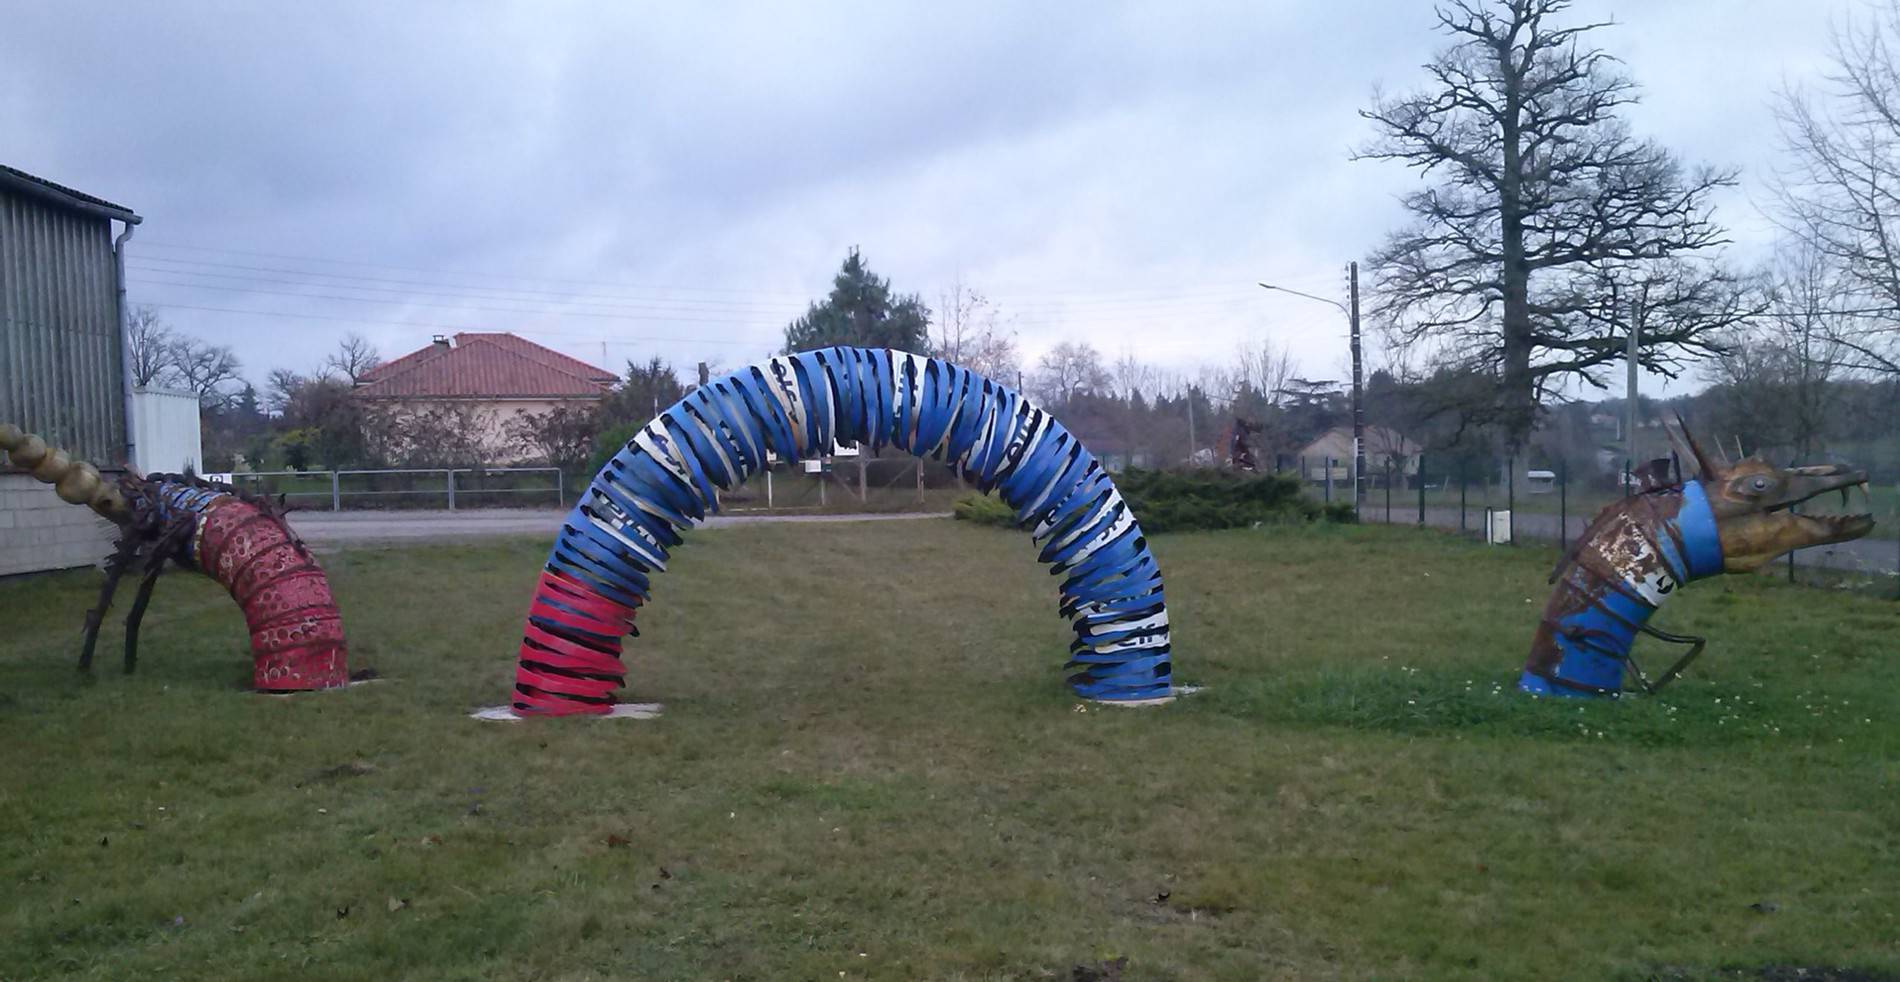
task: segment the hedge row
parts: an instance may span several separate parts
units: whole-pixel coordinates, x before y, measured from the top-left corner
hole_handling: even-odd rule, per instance
[[[1299,478],[1290,475],[1244,474],[1221,470],[1159,471],[1130,469],[1116,476],[1117,487],[1147,533],[1252,527],[1257,524],[1319,521],[1350,522],[1355,520],[1349,502],[1322,505],[1304,494]],[[958,519],[986,525],[1014,526],[1014,512],[994,497],[972,493],[957,499],[953,512]]]

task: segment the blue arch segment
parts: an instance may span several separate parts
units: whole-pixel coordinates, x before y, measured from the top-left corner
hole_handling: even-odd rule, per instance
[[[1161,574],[1138,523],[1100,463],[1054,418],[1015,390],[946,361],[887,349],[832,347],[783,356],[710,380],[651,421],[601,469],[569,513],[545,567],[624,606],[644,604],[682,530],[718,510],[718,492],[740,484],[765,468],[767,451],[788,460],[823,454],[837,442],[890,446],[955,467],[979,488],[996,493],[1042,546],[1041,558],[1060,578],[1059,611],[1073,623],[1067,681],[1077,694],[1094,699],[1128,701],[1167,697],[1171,692],[1171,640]],[[599,636],[541,619],[536,626],[582,644],[599,644]]]

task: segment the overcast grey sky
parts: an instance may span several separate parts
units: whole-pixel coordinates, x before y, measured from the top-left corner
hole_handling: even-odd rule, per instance
[[[511,330],[613,369],[648,355],[733,366],[767,355],[854,243],[897,288],[932,300],[959,275],[1014,318],[1025,363],[1062,339],[1089,340],[1112,357],[1126,348],[1174,370],[1223,359],[1245,338],[1288,343],[1309,375],[1339,377],[1344,351],[1342,320],[1333,308],[1258,290],[1257,279],[1339,295],[1345,261],[1363,256],[1401,218],[1394,197],[1414,180],[1395,166],[1347,159],[1370,132],[1356,115],[1376,87],[1411,88],[1440,38],[1426,0],[1130,4],[871,4],[29,3],[7,0],[0,37],[0,161],[133,207],[147,219],[131,245],[133,301],[159,305],[179,328],[235,347],[256,382],[272,367],[310,368],[351,329],[394,357],[449,329]],[[1772,233],[1753,207],[1776,160],[1771,98],[1784,81],[1812,80],[1825,66],[1828,26],[1852,0],[1578,0],[1576,15],[1619,22],[1596,36],[1645,89],[1631,122],[1691,160],[1742,167],[1744,187],[1720,205],[1740,259],[1759,255]]]

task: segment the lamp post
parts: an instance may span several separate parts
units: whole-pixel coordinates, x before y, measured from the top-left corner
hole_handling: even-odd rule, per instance
[[[1257,285],[1267,290],[1285,293],[1329,304],[1341,310],[1349,319],[1352,368],[1351,406],[1353,421],[1353,461],[1354,509],[1356,514],[1363,503],[1365,462],[1362,357],[1357,263],[1352,261],[1349,265],[1350,307],[1328,298],[1262,282]]]

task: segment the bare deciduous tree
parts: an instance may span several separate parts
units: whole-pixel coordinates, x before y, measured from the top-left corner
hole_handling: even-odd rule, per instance
[[[1782,448],[1805,460],[1824,449],[1830,424],[1846,393],[1840,382],[1854,369],[1855,352],[1837,339],[1843,333],[1842,322],[1853,320],[1834,311],[1840,289],[1840,272],[1824,254],[1802,242],[1782,249],[1768,274],[1772,303],[1769,314],[1732,333],[1713,371],[1719,430],[1746,439],[1750,446]]]
[[[212,344],[193,338],[177,336],[168,347],[170,361],[184,387],[198,395],[202,407],[223,406],[232,395],[226,389],[226,384],[238,380],[242,364],[229,346]]]
[[[1636,99],[1635,86],[1610,55],[1586,43],[1601,22],[1564,27],[1550,23],[1570,6],[1569,0],[1452,0],[1437,9],[1438,27],[1455,42],[1425,66],[1430,84],[1412,95],[1378,99],[1362,116],[1374,123],[1379,135],[1358,157],[1402,162],[1437,182],[1402,199],[1414,224],[1395,233],[1370,259],[1377,312],[1398,344],[1430,346],[1449,366],[1493,376],[1497,398],[1488,409],[1516,449],[1524,446],[1546,390],[1567,378],[1591,375],[1616,357],[1589,312],[1601,302],[1590,287],[1606,267],[1660,260],[1721,245],[1724,232],[1711,218],[1711,193],[1734,182],[1734,172],[1701,167],[1686,171],[1666,149],[1632,136],[1616,112]],[[1699,321],[1657,327],[1641,351],[1645,365],[1657,369],[1709,327]]]
[[[1269,339],[1240,343],[1237,349],[1234,365],[1235,387],[1245,386],[1262,406],[1279,406],[1284,398],[1287,384],[1298,369],[1289,349],[1284,346],[1275,346]]]
[[[268,373],[265,399],[265,410],[273,415],[284,416],[298,393],[311,379],[291,369],[275,368]]]
[[[600,428],[600,418],[593,405],[564,403],[540,413],[518,411],[507,423],[508,436],[531,459],[572,472],[589,459],[594,439]]]
[[[938,333],[933,346],[935,355],[994,379],[1013,381],[1020,370],[1015,347],[1015,332],[1006,327],[994,302],[958,279],[940,297],[936,320]]]
[[[177,340],[176,335],[154,307],[142,305],[133,309],[128,316],[127,357],[133,386],[144,387],[176,381],[177,375],[172,359],[172,348]]]
[[[1035,396],[1051,407],[1065,406],[1078,395],[1104,392],[1111,387],[1112,381],[1102,362],[1101,354],[1089,344],[1065,341],[1056,346],[1039,360],[1032,386]]]
[[[1900,0],[1889,0],[1866,20],[1847,19],[1832,36],[1833,67],[1818,95],[1793,88],[1783,92],[1777,109],[1790,167],[1778,175],[1776,195],[1783,224],[1838,267],[1849,292],[1833,309],[1872,307],[1863,317],[1838,320],[1832,341],[1849,352],[1855,366],[1900,377],[1900,226],[1900,61]]]
[[[368,412],[364,428],[371,454],[402,466],[434,468],[476,467],[490,462],[494,449],[506,442],[502,421],[467,402],[445,402],[381,408]],[[338,380],[328,383],[348,392]]]
[[[1143,395],[1151,397],[1157,394],[1160,373],[1154,366],[1141,360],[1132,348],[1124,347],[1110,370],[1114,396],[1125,401],[1132,401]]]
[[[351,332],[340,341],[337,350],[325,358],[323,367],[326,372],[334,373],[352,386],[360,384],[366,374],[382,364],[382,359],[373,345],[358,333]]]

